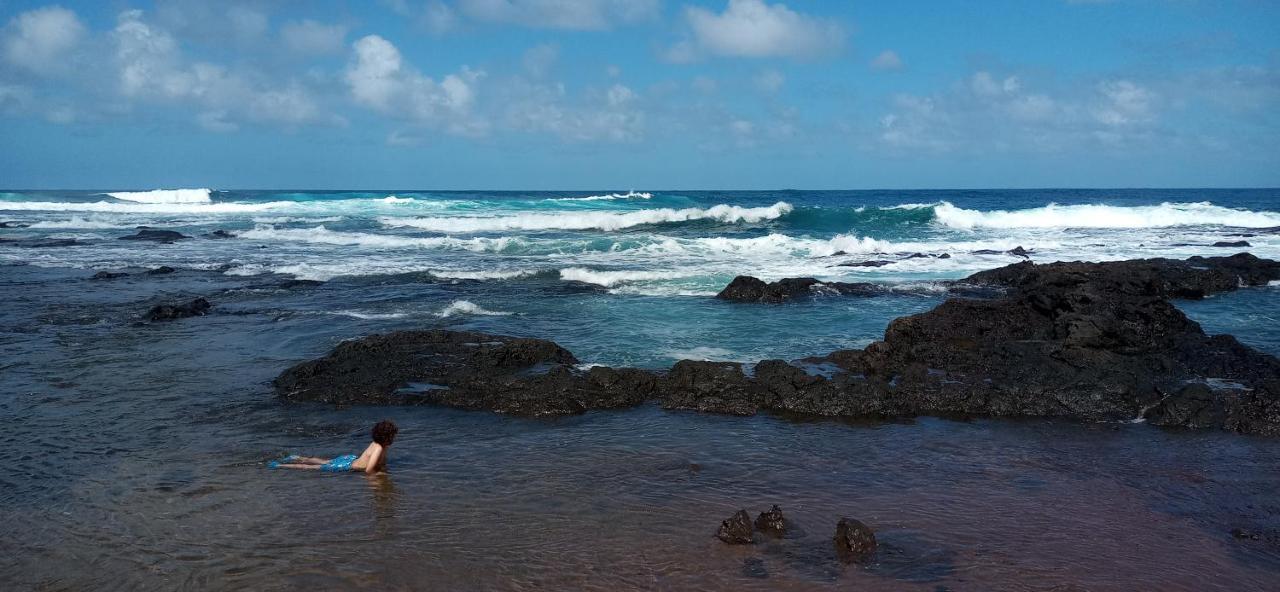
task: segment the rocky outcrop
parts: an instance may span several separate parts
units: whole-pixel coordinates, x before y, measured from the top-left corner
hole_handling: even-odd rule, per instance
[[[146,228],[142,228],[136,234],[128,236],[120,237],[120,240],[137,240],[150,241],[164,243],[171,243],[179,240],[192,238],[175,231],[163,230],[158,230]]]
[[[750,276],[738,276],[715,297],[721,299],[740,302],[756,302],[777,303],[809,296],[820,293],[829,294],[868,296],[885,293],[884,287],[874,284],[864,283],[823,282],[813,278],[788,278],[769,283]]]
[[[1242,254],[1230,257],[1088,263],[1018,264],[969,276],[964,283],[1001,292],[1000,298],[948,300],[931,311],[891,321],[882,339],[861,350],[844,350],[796,361],[766,360],[753,365],[683,360],[666,372],[598,367],[581,370],[572,354],[550,341],[462,332],[414,331],[376,335],[342,343],[325,357],[289,368],[275,380],[277,392],[286,399],[349,404],[435,404],[529,415],[559,414],[634,405],[654,399],[667,408],[738,414],[764,412],[839,417],[885,417],[931,415],[1066,418],[1093,421],[1143,420],[1158,425],[1280,435],[1280,360],[1242,345],[1231,336],[1209,336],[1168,301],[1169,297],[1196,298],[1280,279],[1280,263]],[[737,282],[734,293],[763,299],[770,284]]]
[[[146,320],[154,322],[159,321],[168,321],[197,316],[203,316],[212,308],[212,304],[203,298],[196,298],[190,302],[182,304],[165,304],[152,307],[144,316]]]
[[[847,562],[864,563],[873,556],[878,546],[874,532],[870,527],[858,520],[845,517],[838,521],[833,541],[839,558]]]
[[[716,537],[727,544],[753,544],[753,526],[749,514],[744,510],[740,510],[731,517],[723,521],[716,533]]]
[[[782,511],[778,505],[773,505],[768,511],[760,513],[757,517],[754,523],[755,529],[766,535],[776,537],[780,537],[784,535],[786,530],[786,522]]]

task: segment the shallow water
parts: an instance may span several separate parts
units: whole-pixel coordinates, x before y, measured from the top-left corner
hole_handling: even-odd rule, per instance
[[[904,422],[845,422],[667,412],[651,407],[538,421],[434,408],[348,408],[280,403],[269,383],[285,367],[322,354],[344,339],[396,329],[447,327],[554,339],[584,363],[664,368],[681,358],[747,361],[815,355],[876,341],[892,318],[928,310],[944,298],[935,282],[1020,260],[1008,254],[974,254],[974,249],[1026,246],[1037,261],[1233,253],[1206,244],[1246,233],[1256,255],[1280,257],[1276,190],[1038,190],[904,192],[654,192],[649,198],[525,193],[359,192],[213,192],[210,203],[136,204],[86,192],[0,193],[0,221],[24,220],[32,227],[0,229],[0,239],[74,237],[84,244],[50,249],[0,242],[0,451],[11,467],[0,475],[0,583],[4,589],[603,589],[1130,590],[1271,590],[1280,579],[1280,549],[1272,542],[1233,539],[1231,528],[1280,533],[1280,440],[1161,429],[1145,425],[923,418]],[[901,291],[875,298],[824,297],[780,306],[738,305],[707,297],[736,274],[803,275],[888,283]],[[1211,333],[1231,333],[1262,351],[1280,354],[1280,286],[1251,289],[1178,305]],[[388,416],[401,425],[386,478],[266,470],[265,461],[293,452],[327,456],[360,451],[372,423]],[[744,548],[726,546],[711,537],[720,521],[742,507],[754,514],[776,502],[796,525],[788,538]],[[845,566],[836,561],[830,539],[839,516],[857,517],[877,529],[883,550],[869,566]],[[216,305],[209,316],[150,326],[136,322],[148,306],[206,296]],[[242,236],[159,245],[115,240],[141,223],[201,235],[223,227]],[[516,229],[434,232],[445,217],[455,224]],[[127,269],[131,276],[102,282],[86,279],[97,269]],[[884,268],[838,267],[836,263],[891,258]],[[289,278],[326,278],[322,285],[280,287]],[[180,269],[165,276],[138,273],[163,263]],[[703,218],[618,225],[657,216]],[[905,258],[916,251],[953,257]]]
[[[525,323],[531,335],[550,329],[531,322],[541,316],[365,319],[313,312],[323,293],[243,287],[252,281],[199,271],[102,282],[83,280],[84,272],[22,266],[3,268],[0,346],[5,396],[0,401],[1,442],[12,467],[0,477],[0,579],[12,589],[351,588],[621,589],[1114,590],[1268,590],[1280,576],[1280,550],[1266,542],[1235,540],[1231,528],[1280,528],[1280,441],[1217,433],[1166,431],[1143,425],[936,419],[871,423],[728,417],[664,411],[652,407],[536,421],[435,408],[378,409],[281,404],[267,384],[284,366],[324,352],[340,339],[400,326],[440,325],[488,329],[487,323]],[[386,478],[266,470],[265,461],[288,452],[331,455],[360,450],[372,422],[391,416],[402,426]],[[711,537],[720,521],[741,507],[758,513],[779,503],[797,528],[787,538],[744,548],[725,546]],[[876,528],[883,550],[869,566],[844,566],[835,559],[829,538],[840,515],[856,517]],[[132,324],[157,294],[220,294],[214,315],[154,326]],[[605,340],[587,338],[600,328],[585,320],[544,335],[589,349],[579,357],[613,362],[602,344],[623,342],[630,329]],[[894,306],[870,311],[840,338],[853,342],[875,339]],[[447,302],[477,285],[418,284],[412,302]],[[684,347],[718,336],[715,303],[704,303],[697,325],[707,331],[669,345]],[[803,344],[747,340],[740,353],[785,356]],[[764,324],[815,313],[801,305],[768,310]],[[375,302],[380,288],[322,286]],[[1218,297],[1215,307],[1264,293],[1252,291]],[[852,301],[835,299],[808,306],[853,307]],[[904,309],[928,308],[928,301],[908,297]],[[636,325],[636,339],[662,340]],[[635,356],[652,365],[666,365],[659,356]]]

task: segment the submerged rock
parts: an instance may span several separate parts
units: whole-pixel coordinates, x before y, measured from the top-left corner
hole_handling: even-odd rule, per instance
[[[0,223],[0,229],[10,229],[25,228],[29,227],[29,224],[21,222],[11,221],[4,221]]]
[[[1251,247],[1251,244],[1246,241],[1243,240],[1239,241],[1219,241],[1212,244],[1211,246],[1216,247],[1225,247],[1234,248]]]
[[[1175,297],[1196,298],[1280,279],[1280,263],[1243,254],[1226,257],[1087,263],[1017,264],[975,274],[955,285],[991,290],[995,297],[984,300],[952,298],[930,311],[893,320],[881,340],[861,350],[843,350],[798,361],[766,360],[747,367],[737,363],[681,360],[665,373],[625,368],[578,369],[571,353],[548,341],[451,331],[412,331],[367,337],[342,343],[326,357],[287,369],[275,382],[278,394],[288,399],[353,404],[433,404],[533,415],[572,413],[656,401],[666,408],[747,415],[761,411],[831,417],[900,417],[924,415],[1069,418],[1090,421],[1146,420],[1155,425],[1280,435],[1280,360],[1243,345],[1230,336],[1209,336],[1166,299]],[[765,298],[771,285],[746,277],[735,280],[734,298]]]
[[[850,262],[836,264],[840,267],[880,267],[894,263],[893,261],[887,260],[866,260],[868,261]]]
[[[170,243],[179,240],[191,238],[175,231],[163,230],[156,230],[144,227],[138,227],[141,229],[134,235],[120,237],[120,240],[142,240],[166,243]]]
[[[127,276],[129,273],[119,272],[110,272],[103,270],[105,271],[100,271],[94,274],[90,279],[97,280],[108,280]]]
[[[753,544],[753,526],[749,514],[744,510],[740,510],[731,517],[723,521],[716,534],[717,539],[729,544]]]
[[[773,505],[769,510],[758,515],[754,524],[756,530],[771,536],[780,537],[785,533],[786,527],[786,523],[782,511],[778,505]]]
[[[228,239],[235,238],[236,235],[228,231],[221,229],[217,229],[206,235],[207,237],[215,239]]]
[[[168,304],[154,306],[146,313],[145,318],[149,321],[167,321],[196,316],[203,316],[212,308],[212,304],[203,298],[197,298],[188,303],[172,305]]]
[[[157,268],[150,269],[145,272],[148,275],[163,275],[175,273],[177,270],[174,268],[167,266],[161,266]]]
[[[878,546],[874,532],[870,527],[858,520],[845,517],[838,521],[833,541],[838,555],[845,562],[865,562],[873,556]]]

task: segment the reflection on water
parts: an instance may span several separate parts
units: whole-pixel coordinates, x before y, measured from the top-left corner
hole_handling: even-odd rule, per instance
[[[1280,551],[1273,542],[1235,540],[1228,532],[1238,526],[1270,534],[1280,530],[1280,441],[1223,434],[1165,431],[1141,425],[989,421],[832,422],[714,416],[644,408],[538,421],[431,408],[389,410],[281,404],[270,395],[268,381],[283,367],[370,326],[267,313],[223,314],[168,325],[134,326],[127,321],[155,289],[83,288],[43,271],[6,268],[0,314],[0,445],[8,466],[0,475],[0,579],[6,589],[516,589],[907,590],[1269,590],[1280,580]],[[385,476],[266,470],[265,461],[288,452],[334,455],[361,449],[372,424],[389,415],[401,426]],[[785,538],[747,547],[727,547],[712,537],[720,521],[742,507],[754,515],[777,502],[795,527]],[[837,562],[830,538],[840,516],[853,516],[875,527],[883,549],[866,567]],[[232,301],[227,309],[278,309],[285,304]],[[210,286],[174,285],[174,292],[211,290]]]

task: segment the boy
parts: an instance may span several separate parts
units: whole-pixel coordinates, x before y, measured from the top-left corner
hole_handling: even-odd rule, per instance
[[[361,471],[369,475],[385,471],[386,463],[386,448],[391,445],[398,431],[396,424],[389,420],[383,420],[372,427],[372,441],[361,455],[345,455],[330,459],[292,455],[281,460],[268,463],[269,468],[284,468],[327,471],[332,472]]]

